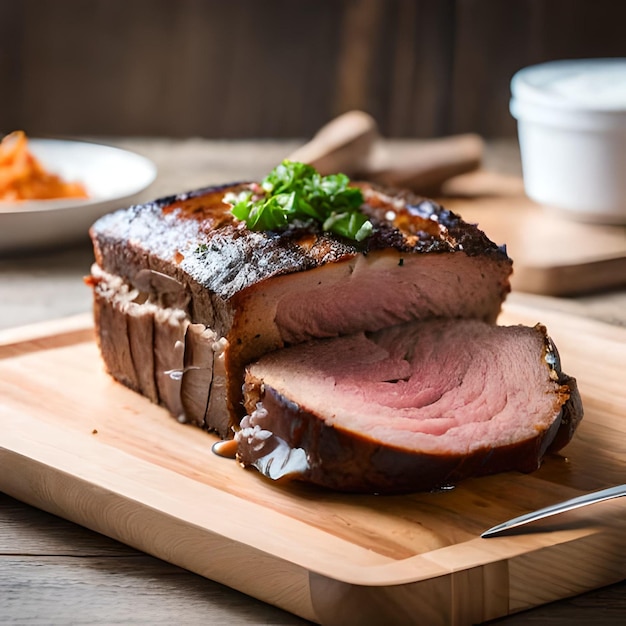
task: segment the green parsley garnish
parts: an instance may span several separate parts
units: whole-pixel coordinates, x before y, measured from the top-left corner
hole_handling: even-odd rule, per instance
[[[349,178],[343,174],[337,174],[322,176],[310,165],[285,160],[267,175],[259,187],[236,194],[230,193],[225,195],[224,202],[232,205],[231,213],[238,219],[244,221],[251,230],[261,231],[265,230],[272,231],[282,230],[292,224],[308,225],[315,220],[322,225],[322,229],[360,242],[372,233],[373,225],[359,209],[365,200],[360,189],[349,186]]]

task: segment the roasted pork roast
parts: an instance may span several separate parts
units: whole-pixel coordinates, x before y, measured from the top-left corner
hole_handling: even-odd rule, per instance
[[[97,337],[106,368],[114,378],[165,407],[182,422],[190,422],[230,439],[237,432],[239,460],[274,478],[290,476],[338,489],[354,491],[398,491],[433,488],[469,476],[510,469],[529,471],[537,467],[546,452],[567,444],[582,413],[575,381],[561,373],[555,351],[543,328],[502,328],[494,325],[508,291],[513,262],[482,231],[430,200],[361,183],[363,210],[373,225],[373,233],[360,243],[331,234],[310,223],[294,224],[278,232],[253,231],[233,216],[224,196],[251,188],[249,183],[239,183],[170,197],[103,216],[90,229],[96,258],[88,281],[93,288]]]
[[[94,288],[96,325],[101,349],[108,371],[119,381],[165,406],[181,420],[194,422],[227,437],[243,415],[242,385],[245,365],[267,352],[311,339],[380,329],[403,322],[437,317],[478,319],[493,323],[510,288],[511,260],[477,228],[433,202],[407,194],[389,194],[363,184],[364,209],[376,227],[373,235],[359,244],[310,228],[290,228],[283,232],[253,232],[232,216],[223,196],[245,184],[201,190],[112,213],[98,220],[91,230],[96,259],[90,281]]]
[[[296,478],[339,490],[383,493],[430,489],[454,484],[463,478],[509,470],[531,471],[537,469],[547,451],[557,451],[569,440],[582,414],[575,380],[562,373],[557,353],[543,326],[494,326],[478,320],[436,320],[401,324],[375,332],[314,341],[276,351],[248,367],[245,386],[247,412],[236,435],[240,460],[274,479]]]

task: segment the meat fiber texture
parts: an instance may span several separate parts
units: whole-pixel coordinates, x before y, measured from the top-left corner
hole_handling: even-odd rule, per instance
[[[374,332],[310,342],[271,353],[248,367],[246,379],[246,403],[248,412],[237,435],[238,457],[245,466],[253,466],[271,479],[300,479],[337,490],[382,493],[423,490],[452,485],[465,478],[509,470],[529,472],[538,468],[546,452],[555,452],[569,441],[583,413],[575,380],[562,373],[556,349],[542,327],[496,326],[477,320],[434,320],[408,323]]]
[[[167,408],[178,418],[231,438],[245,412],[242,391],[246,366],[266,353],[312,340],[375,331],[399,324],[435,318],[480,320],[493,325],[510,287],[511,262],[504,249],[491,242],[482,231],[433,202],[407,193],[379,189],[365,183],[360,185],[366,201],[362,208],[374,225],[374,234],[359,244],[322,232],[316,227],[294,227],[282,232],[253,232],[232,216],[222,197],[229,191],[241,191],[248,183],[203,189],[118,211],[99,219],[90,230],[96,259],[89,282],[93,287],[97,336],[106,367],[117,380]]]

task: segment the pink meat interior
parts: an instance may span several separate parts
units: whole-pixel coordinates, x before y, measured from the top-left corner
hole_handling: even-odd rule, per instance
[[[565,399],[559,384],[551,378],[552,371],[545,359],[545,335],[540,330],[521,326],[499,327],[472,320],[435,320],[392,327],[378,332],[317,341],[275,352],[251,367],[251,373],[301,407],[321,416],[327,424],[402,449],[466,454],[486,445],[501,446],[534,438],[554,422]]]

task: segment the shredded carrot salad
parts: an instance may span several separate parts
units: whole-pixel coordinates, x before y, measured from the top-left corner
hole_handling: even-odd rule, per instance
[[[28,140],[26,134],[22,131],[15,131],[5,136],[0,143],[0,201],[36,200],[62,198],[88,198],[85,186],[77,182],[66,182],[60,177],[47,171],[28,149]]]

